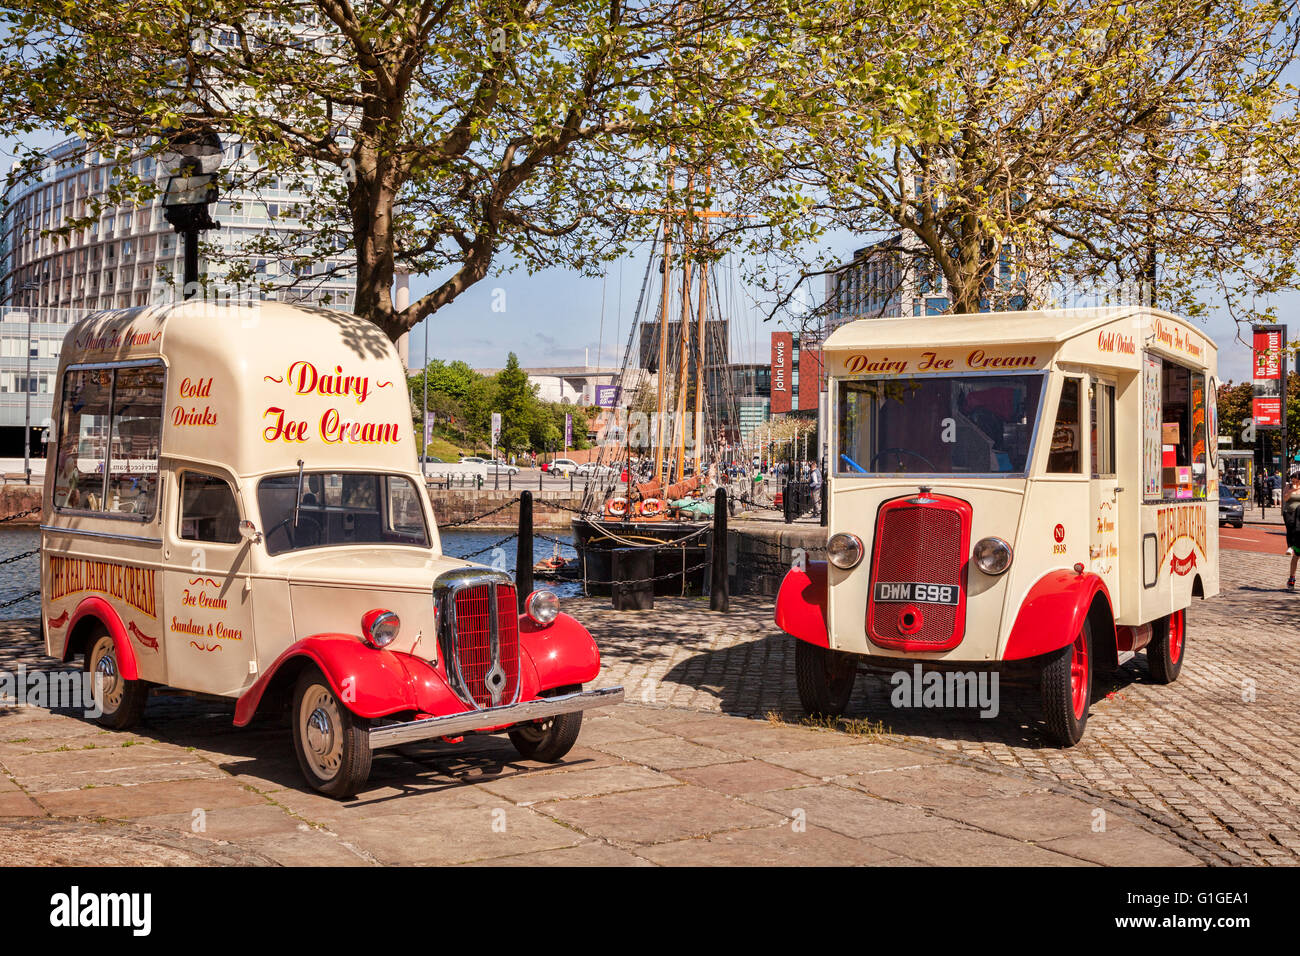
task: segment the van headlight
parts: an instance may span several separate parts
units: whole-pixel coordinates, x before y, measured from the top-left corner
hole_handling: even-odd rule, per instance
[[[361,623],[363,640],[374,648],[382,648],[391,643],[397,637],[400,630],[400,618],[394,612],[384,609],[373,609],[364,615]]]
[[[525,613],[533,622],[542,627],[550,626],[556,619],[559,612],[559,600],[556,594],[548,590],[540,589],[530,593],[525,602]]]
[[[829,540],[827,546],[828,561],[838,568],[846,570],[853,568],[862,560],[864,553],[864,547],[860,538],[850,533],[840,533],[833,535]]]
[[[973,558],[977,567],[986,574],[994,576],[1002,574],[1010,567],[1013,557],[1012,547],[1003,540],[997,537],[986,537],[977,542],[973,551]]]

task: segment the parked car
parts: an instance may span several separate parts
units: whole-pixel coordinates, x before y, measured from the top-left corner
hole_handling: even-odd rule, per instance
[[[1219,502],[1219,525],[1228,524],[1236,528],[1244,527],[1244,506],[1229,487],[1221,486]]]
[[[463,464],[487,464],[487,459],[475,456],[461,456],[459,462]]]
[[[578,477],[606,477],[618,474],[618,470],[610,466],[593,462],[587,462],[577,466],[573,473]]]
[[[544,469],[551,473],[567,477],[571,474],[575,473],[578,467],[578,463],[573,460],[565,458],[553,460],[549,465],[549,468]]]
[[[519,468],[504,461],[500,460],[494,461],[486,461],[486,466],[488,473],[498,473],[512,475],[518,474]]]

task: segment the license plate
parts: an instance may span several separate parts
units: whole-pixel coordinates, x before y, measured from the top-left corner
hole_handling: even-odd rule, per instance
[[[916,582],[876,582],[874,593],[876,602],[908,602],[947,605],[958,605],[958,587],[954,585],[946,585]]]

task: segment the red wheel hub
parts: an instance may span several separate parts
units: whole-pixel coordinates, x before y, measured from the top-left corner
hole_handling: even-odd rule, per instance
[[[1170,615],[1168,622],[1168,642],[1170,661],[1176,663],[1181,657],[1184,642],[1185,630],[1185,620],[1184,611],[1180,610]]]
[[[1076,719],[1081,719],[1086,711],[1088,705],[1089,687],[1089,666],[1087,642],[1083,632],[1077,636],[1072,648],[1071,668],[1070,673],[1073,711]]]

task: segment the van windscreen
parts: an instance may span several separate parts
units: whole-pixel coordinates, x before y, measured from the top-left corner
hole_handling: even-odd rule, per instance
[[[851,380],[838,383],[838,446],[835,472],[841,476],[915,474],[1026,474],[1043,388],[1043,373],[946,376]]]
[[[263,478],[258,485],[258,501],[268,553],[273,555],[300,549],[346,545],[397,545],[429,547],[429,537],[418,492],[413,482],[404,476],[368,473],[308,472],[303,475],[301,503],[298,498],[299,477],[297,472]]]

